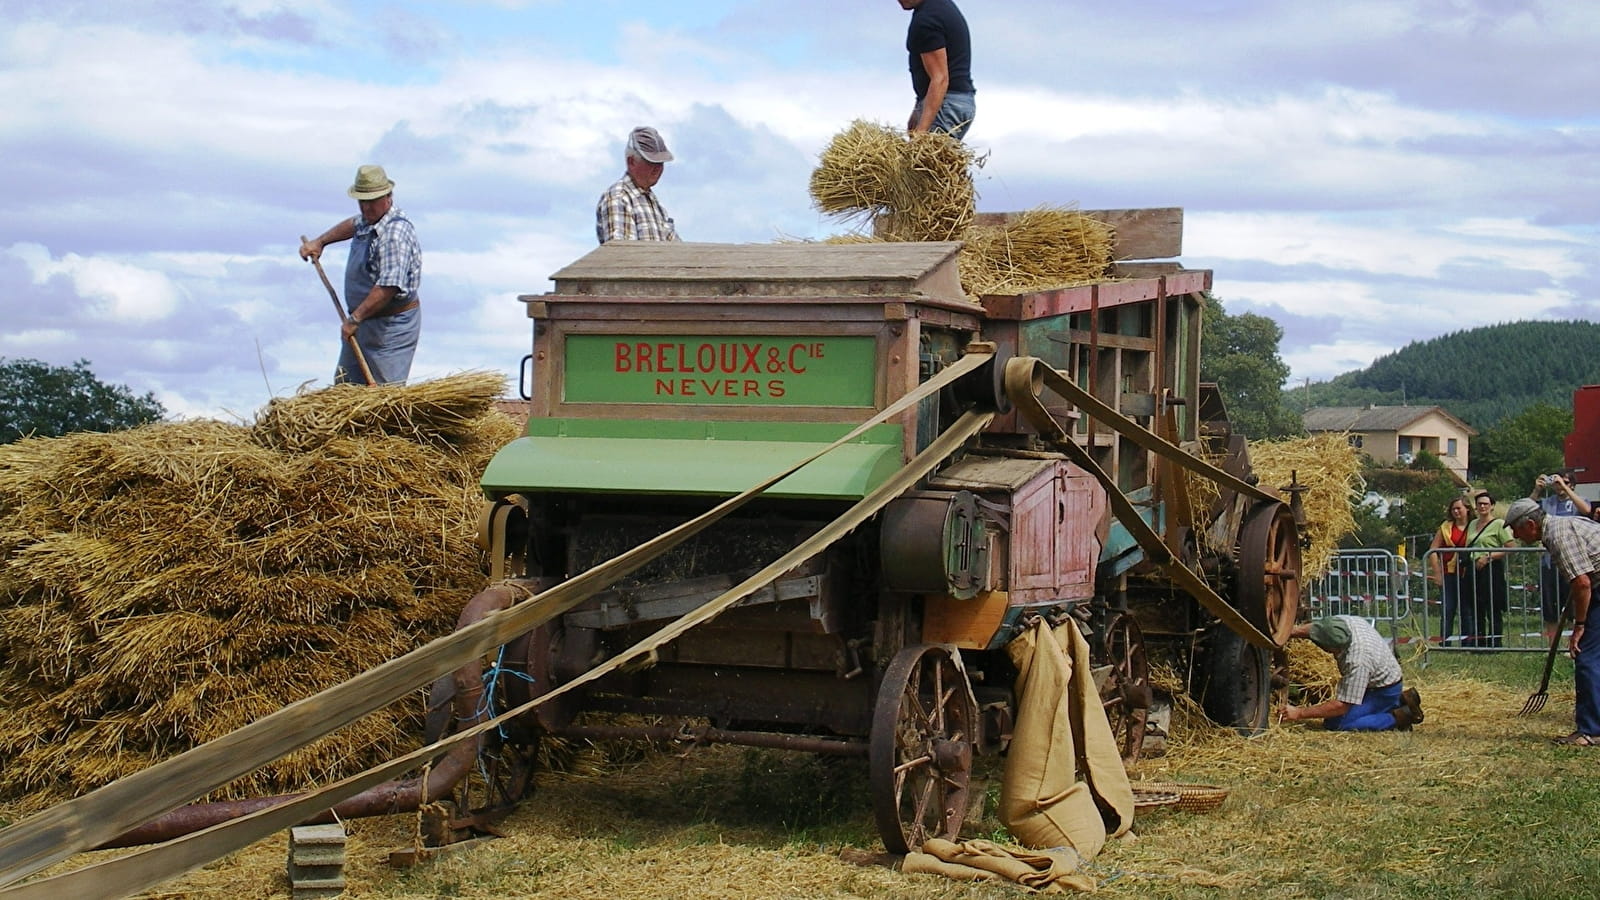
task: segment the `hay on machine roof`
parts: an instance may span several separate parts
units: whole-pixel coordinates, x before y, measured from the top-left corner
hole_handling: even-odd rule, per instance
[[[872,231],[829,238],[829,242],[848,243],[866,240],[907,241],[964,241],[959,265],[963,287],[971,295],[1027,293],[1101,280],[1110,266],[1113,234],[1110,226],[1067,207],[1041,207],[1018,215],[1001,225],[976,225],[976,194],[971,171],[985,162],[959,141],[939,133],[911,135],[885,125],[858,120],[836,135],[822,154],[809,184],[816,208],[846,223]]]
[[[249,427],[211,421],[154,424],[124,432],[29,439],[0,447],[0,709],[10,727],[0,732],[0,798],[41,805],[78,794],[138,770],[349,678],[451,630],[460,607],[486,581],[475,535],[479,475],[493,452],[517,436],[515,425],[491,407],[505,386],[499,374],[471,373],[412,385],[340,386],[272,401]],[[422,704],[414,700],[391,706],[222,790],[231,797],[287,790],[358,770],[414,748]]]

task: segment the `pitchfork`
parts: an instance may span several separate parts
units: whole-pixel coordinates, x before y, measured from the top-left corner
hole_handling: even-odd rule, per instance
[[[1555,630],[1538,690],[1529,697],[1518,716],[1533,715],[1543,709],[1548,698],[1548,688],[1552,673],[1554,662],[1565,627],[1569,619],[1570,606],[1565,606],[1563,610]]]

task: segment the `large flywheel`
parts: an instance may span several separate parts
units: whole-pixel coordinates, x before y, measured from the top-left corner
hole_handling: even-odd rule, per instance
[[[978,711],[964,671],[950,649],[939,645],[924,644],[905,648],[894,657],[885,672],[875,702],[869,749],[869,768],[875,818],[886,849],[892,854],[917,850],[930,838],[956,839],[966,813],[972,761],[978,737]]]
[[[1288,642],[1297,616],[1301,589],[1301,558],[1300,535],[1289,505],[1280,502],[1264,503],[1252,506],[1239,532],[1237,546],[1236,602],[1241,613],[1280,647]]]

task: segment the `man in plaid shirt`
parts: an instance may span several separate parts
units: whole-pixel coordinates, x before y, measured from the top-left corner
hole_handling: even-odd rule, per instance
[[[1329,730],[1358,731],[1408,730],[1424,718],[1417,690],[1403,688],[1401,668],[1389,645],[1363,617],[1338,615],[1295,626],[1292,637],[1306,638],[1335,657],[1341,676],[1334,698],[1314,706],[1300,707],[1289,705],[1283,708],[1283,719],[1291,721],[1322,718]]]
[[[678,241],[675,225],[651,190],[661,177],[665,163],[675,159],[654,127],[639,126],[630,133],[625,152],[626,174],[609,188],[600,198],[596,212],[596,231],[600,244],[615,240]]]
[[[360,382],[366,380],[359,364],[364,361],[374,384],[406,382],[421,330],[420,285],[422,270],[421,250],[413,224],[393,202],[394,183],[380,165],[359,166],[355,182],[346,193],[358,202],[360,214],[340,221],[321,235],[303,243],[299,252],[302,259],[318,260],[327,244],[352,241],[345,271],[345,303],[347,315],[341,330],[342,349],[335,373],[335,383]],[[351,341],[361,349],[358,359]]]
[[[1556,743],[1571,746],[1600,746],[1600,643],[1588,637],[1592,625],[1600,629],[1600,610],[1591,602],[1593,582],[1600,569],[1600,524],[1584,517],[1547,515],[1537,500],[1525,498],[1512,502],[1505,517],[1506,524],[1520,545],[1529,546],[1542,543],[1559,570],[1568,580],[1568,605],[1574,621],[1568,652],[1574,661],[1575,701],[1575,729],[1571,734],[1554,739]]]

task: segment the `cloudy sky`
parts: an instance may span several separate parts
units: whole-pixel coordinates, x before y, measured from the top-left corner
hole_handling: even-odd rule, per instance
[[[83,357],[102,379],[155,394],[173,414],[248,417],[270,397],[330,381],[338,340],[331,303],[295,246],[356,210],[344,193],[360,163],[385,164],[425,247],[424,333],[412,377],[486,368],[513,373],[531,338],[518,295],[549,290],[548,275],[592,248],[594,199],[621,171],[621,140],[635,123],[659,126],[677,156],[657,190],[687,239],[743,242],[824,235],[840,230],[810,208],[805,184],[821,147],[854,118],[903,123],[911,101],[902,42],[908,16],[893,0],[680,0],[651,4],[613,0],[488,0],[447,3],[335,0],[6,0],[0,47],[0,356],[66,365]],[[1215,270],[1215,290],[1232,312],[1257,311],[1281,322],[1294,380],[1329,378],[1408,342],[1475,325],[1529,318],[1595,318],[1600,267],[1600,14],[1575,0],[1355,0],[1341,4],[1231,0],[961,0],[973,32],[979,114],[967,142],[990,156],[979,176],[980,208],[1180,206],[1186,208],[1185,264]],[[326,258],[336,284],[344,261],[339,247]]]

